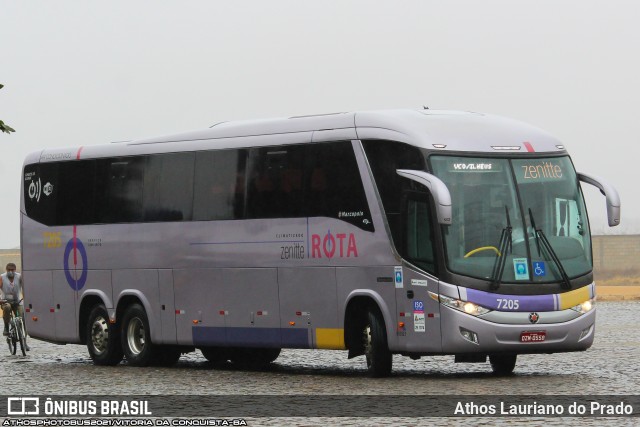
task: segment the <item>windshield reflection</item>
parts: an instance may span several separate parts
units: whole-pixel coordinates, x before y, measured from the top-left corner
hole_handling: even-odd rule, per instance
[[[568,157],[541,159],[496,159],[444,156],[432,156],[431,163],[434,174],[444,181],[451,193],[453,210],[452,226],[443,227],[448,267],[452,272],[491,281],[494,290],[501,283],[568,282],[568,278],[582,275],[591,271],[591,254],[589,230],[585,208],[574,170]],[[548,251],[542,248],[530,219],[535,218],[536,226],[544,236],[549,246]]]

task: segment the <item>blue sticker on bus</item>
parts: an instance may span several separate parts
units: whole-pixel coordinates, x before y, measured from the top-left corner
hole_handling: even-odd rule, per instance
[[[424,305],[423,301],[417,300],[415,300],[414,303],[414,311],[419,312],[423,312],[424,310]]]
[[[546,275],[546,271],[545,262],[533,262],[533,267],[534,275],[537,276],[544,276]]]
[[[80,290],[85,286],[88,274],[88,259],[85,247],[80,239],[76,238],[72,238],[68,242],[65,248],[63,263],[63,268],[67,282],[72,289],[76,291]],[[79,253],[82,261],[81,272],[79,279],[77,275],[78,252]],[[70,265],[69,261],[71,257],[70,256],[73,251],[73,266]]]

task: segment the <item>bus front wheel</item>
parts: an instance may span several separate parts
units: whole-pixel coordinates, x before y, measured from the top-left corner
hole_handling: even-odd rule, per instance
[[[490,355],[489,358],[492,369],[494,374],[500,376],[511,375],[516,365],[517,355],[506,354],[508,355]]]
[[[367,367],[369,374],[373,377],[382,377],[387,376],[391,373],[392,367],[392,355],[388,347],[384,322],[381,315],[378,310],[367,312],[367,322],[363,332],[364,345]]]
[[[96,365],[111,366],[118,364],[123,359],[123,353],[119,338],[119,333],[116,325],[110,323],[108,313],[104,305],[100,304],[91,309],[86,327],[87,346],[90,357]]]
[[[128,363],[133,366],[148,366],[156,360],[157,353],[156,348],[152,343],[150,337],[150,329],[148,319],[144,308],[138,304],[133,304],[126,309],[122,321],[122,334],[121,338],[124,355]]]

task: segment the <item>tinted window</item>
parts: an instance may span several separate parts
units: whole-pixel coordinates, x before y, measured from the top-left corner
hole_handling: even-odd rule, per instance
[[[354,153],[351,143],[347,141],[309,145],[307,159],[307,193],[305,201],[305,216],[323,216],[340,219],[368,231],[374,231],[372,220]]]
[[[135,222],[247,219],[258,218],[326,217],[341,219],[368,231],[373,231],[372,221],[354,153],[350,141],[339,142],[189,153],[178,153],[29,165],[25,169],[25,203],[28,215],[38,221],[50,225]]]
[[[52,225],[56,223],[56,210],[58,195],[58,163],[28,164],[24,170],[24,200],[26,212],[29,217],[43,224]],[[44,192],[46,187],[48,195]]]
[[[249,203],[247,205],[246,218],[254,218],[301,217],[303,208],[303,183],[305,151],[307,147],[299,145],[294,146],[270,147],[252,149],[249,161],[247,190]]]
[[[396,169],[426,170],[424,157],[420,149],[406,144],[396,142],[372,140],[362,142],[365,150],[383,205],[394,243],[398,251],[402,253],[402,237],[401,212],[403,205],[403,198],[406,191],[424,191],[424,187],[411,180],[404,178],[397,174]]]
[[[56,201],[56,224],[61,225],[88,224],[92,222],[94,217],[94,197],[95,161],[90,160],[88,161],[75,161],[60,163],[57,165],[59,168],[58,183],[57,188],[54,184],[52,196]]]
[[[193,207],[193,220],[217,220],[240,219],[244,218],[245,170],[247,150],[223,150],[200,152],[196,153],[195,172],[195,185]]]
[[[143,192],[143,177],[145,157],[125,157],[112,159],[97,159],[96,188],[96,223],[139,222],[143,220],[142,198]]]
[[[343,220],[368,231],[374,231],[368,206],[353,149],[349,141],[257,148],[251,150],[247,168],[247,195],[246,218],[330,217]]]
[[[406,194],[405,211],[402,216],[405,225],[404,230],[404,237],[400,252],[402,256],[429,272],[435,274],[436,268],[432,228],[432,220],[429,207],[429,198],[427,193],[410,192]]]
[[[155,221],[178,221],[191,220],[192,214],[194,169],[195,153],[173,153],[168,154],[148,156],[145,164],[143,195],[144,221],[148,222]]]

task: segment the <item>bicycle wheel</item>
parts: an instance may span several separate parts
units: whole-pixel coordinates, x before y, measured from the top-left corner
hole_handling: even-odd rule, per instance
[[[20,343],[21,353],[22,351],[23,356],[26,356],[26,337],[25,335],[23,323],[21,318],[19,318],[16,322],[16,332],[18,339]]]
[[[16,354],[17,344],[15,328],[15,323],[12,318],[10,325],[9,326],[9,334],[7,337],[7,343],[8,341],[9,348],[11,355],[15,355]]]

